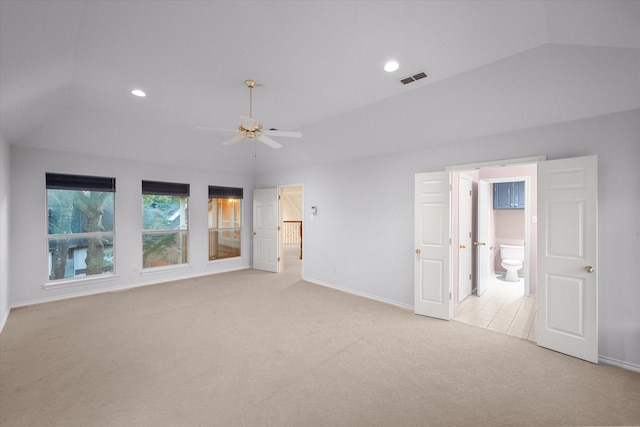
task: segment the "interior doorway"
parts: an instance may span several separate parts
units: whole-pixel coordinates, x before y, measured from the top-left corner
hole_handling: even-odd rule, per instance
[[[459,321],[514,336],[535,341],[536,285],[536,240],[537,233],[535,213],[537,208],[536,192],[537,170],[536,164],[499,167],[497,166],[453,172],[452,183],[459,196],[452,199],[452,219],[462,221],[472,216],[473,256],[473,289],[470,295],[460,292],[453,296],[453,319]],[[522,266],[515,279],[512,272],[508,277],[501,250],[501,246],[516,252],[515,258],[522,258]],[[464,271],[462,267],[466,262],[464,250],[452,251],[453,272]],[[455,247],[464,247],[468,237],[460,232],[453,236]],[[468,179],[472,181],[472,203],[463,199]],[[458,289],[464,289],[463,284],[469,279],[460,274],[452,279],[459,284]],[[515,198],[519,195],[520,200],[505,203],[501,190],[507,189],[506,195]],[[464,230],[463,224],[458,224],[457,229]]]
[[[451,183],[453,172],[495,166],[537,165],[537,178],[531,181],[536,190],[527,190],[532,194],[536,194],[540,208],[535,210],[539,218],[530,218],[531,228],[536,229],[529,253],[537,253],[536,267],[530,269],[536,278],[531,282],[536,284],[536,320],[535,340],[537,345],[594,363],[598,363],[598,292],[597,259],[598,239],[597,230],[598,192],[597,155],[561,159],[547,160],[542,156],[449,167],[444,171],[416,173],[414,192],[415,223],[414,310],[416,314],[446,320],[452,319],[453,310],[452,290],[456,289],[451,275],[458,270],[452,264],[452,248],[456,243],[449,231],[458,229],[451,224],[456,216],[451,214],[452,207],[458,205],[450,200],[457,192],[453,190]],[[475,241],[479,248],[487,248],[486,243]]]
[[[302,278],[304,225],[303,222],[303,185],[280,186],[280,225],[281,229],[280,250],[282,261],[282,272],[299,274]]]

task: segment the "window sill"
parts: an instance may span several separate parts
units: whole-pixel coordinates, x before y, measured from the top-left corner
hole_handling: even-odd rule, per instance
[[[238,257],[233,257],[216,259],[207,261],[207,265],[209,266],[213,266],[228,263],[236,263],[240,261],[243,261],[245,259],[241,256],[236,256]]]
[[[156,267],[152,267],[144,269],[140,273],[141,276],[153,275],[167,273],[171,272],[189,270],[193,267],[189,264],[178,264],[180,265],[175,265]]]
[[[48,282],[43,285],[44,290],[63,288],[88,285],[96,283],[118,280],[119,275],[115,274],[112,275],[101,275],[97,277],[89,277],[78,279],[63,280],[59,280],[54,282]]]

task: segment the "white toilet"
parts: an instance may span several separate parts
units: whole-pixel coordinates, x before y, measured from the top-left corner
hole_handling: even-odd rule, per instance
[[[500,245],[501,266],[506,269],[505,281],[512,282],[518,282],[518,271],[523,267],[524,255],[524,246],[510,245]]]

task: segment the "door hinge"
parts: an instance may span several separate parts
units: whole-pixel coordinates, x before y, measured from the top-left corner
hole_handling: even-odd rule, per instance
[[[277,261],[280,262],[281,258],[279,257],[278,256]]]
[[[278,195],[278,200],[281,200],[281,195]]]
[[[471,274],[469,274],[469,280],[473,279],[472,278]]]
[[[281,229],[280,225],[279,227],[278,225],[277,230],[280,231]]]
[[[449,296],[450,301],[452,298],[452,294],[450,291]]]

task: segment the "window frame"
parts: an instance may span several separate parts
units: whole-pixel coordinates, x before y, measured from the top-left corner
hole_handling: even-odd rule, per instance
[[[214,186],[208,186],[207,214],[207,242],[208,240],[207,256],[208,262],[214,263],[219,262],[242,258],[243,254],[242,250],[243,230],[243,188]],[[210,213],[209,208],[215,199],[216,210],[219,199],[231,201],[237,201],[239,204],[237,220],[240,226],[222,227],[217,225],[221,223],[220,218],[213,227],[209,227],[210,221]],[[238,255],[220,257],[218,256],[212,257],[212,253],[213,247],[219,248],[215,243],[218,242],[213,233],[223,233],[226,232],[238,232]],[[219,256],[219,251],[214,254]],[[218,217],[217,211],[214,216]]]
[[[170,269],[181,269],[189,266],[189,246],[190,242],[189,235],[189,210],[190,184],[146,180],[142,180],[141,205],[141,217],[143,220],[141,226],[142,274],[159,270]],[[144,218],[146,211],[145,212],[144,195],[151,196],[164,196],[184,198],[184,216],[185,228],[145,229]],[[161,236],[166,235],[181,236],[181,257],[184,262],[173,264],[169,263],[160,265],[145,265],[145,236]]]
[[[47,260],[46,264],[44,288],[46,289],[73,286],[103,281],[114,280],[118,277],[116,273],[116,181],[115,177],[109,177],[74,174],[66,174],[45,172],[45,223],[46,227],[45,242]],[[52,208],[50,197],[50,190],[59,190],[73,192],[105,192],[112,193],[110,202],[112,206],[112,226],[110,231],[76,232],[54,233],[50,232]],[[56,279],[52,278],[53,257],[50,245],[52,241],[59,239],[79,240],[86,239],[87,241],[92,238],[110,238],[111,242],[107,246],[110,252],[111,267],[109,270],[87,275],[86,271],[80,275],[76,275],[75,265],[73,275]],[[75,255],[67,249],[67,261]],[[80,209],[73,208],[74,212],[83,213]],[[106,259],[103,252],[103,261]],[[104,214],[100,218],[101,222]]]

